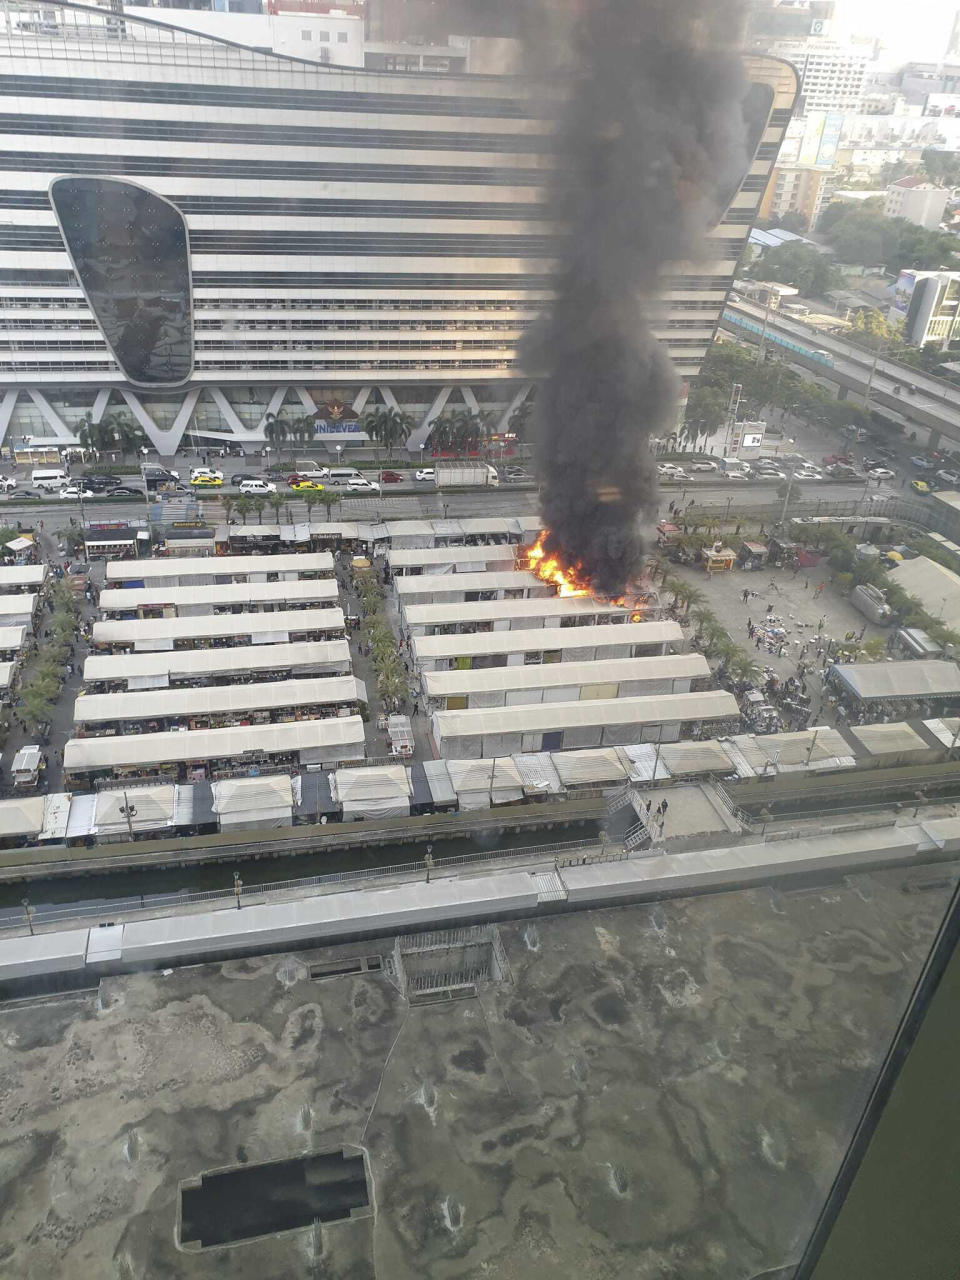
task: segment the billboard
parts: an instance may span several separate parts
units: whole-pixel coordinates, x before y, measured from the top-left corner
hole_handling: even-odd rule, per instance
[[[826,118],[826,113],[817,111],[808,113],[806,126],[800,145],[798,163],[802,165],[817,165]]]
[[[831,112],[826,115],[824,120],[818,153],[817,164],[832,166],[835,162],[837,153],[840,143],[844,117],[843,113]]]
[[[906,320],[913,294],[918,279],[916,271],[902,270],[896,284],[888,318],[893,322],[902,325]]]

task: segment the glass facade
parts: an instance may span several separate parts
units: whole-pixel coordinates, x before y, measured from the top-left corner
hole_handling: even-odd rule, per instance
[[[183,216],[170,202],[128,182],[88,177],[56,179],[50,186],[50,199],[78,280],[113,355],[130,382],[142,386],[182,384],[191,376],[193,359],[193,327],[188,234]]]

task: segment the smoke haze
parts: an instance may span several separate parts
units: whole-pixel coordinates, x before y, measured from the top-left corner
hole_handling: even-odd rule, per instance
[[[670,431],[675,424],[679,388],[666,351],[654,340],[649,322],[665,263],[687,263],[701,252],[704,233],[723,214],[722,199],[739,183],[747,164],[741,105],[746,86],[734,45],[741,30],[741,0],[601,0],[582,15],[571,46],[576,52],[572,84],[559,121],[557,171],[553,200],[566,234],[556,281],[557,299],[525,344],[522,359],[527,372],[540,377],[534,416],[547,552],[576,567],[598,594],[616,597],[642,568],[645,548],[640,526],[656,512],[657,482],[648,437]]]

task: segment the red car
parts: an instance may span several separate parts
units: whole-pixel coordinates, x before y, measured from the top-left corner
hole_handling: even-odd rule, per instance
[[[404,481],[405,477],[393,470],[384,470],[378,474],[382,483],[400,483]]]
[[[822,462],[823,466],[839,465],[848,466],[852,466],[854,462],[852,456],[845,454],[831,454],[823,457]]]

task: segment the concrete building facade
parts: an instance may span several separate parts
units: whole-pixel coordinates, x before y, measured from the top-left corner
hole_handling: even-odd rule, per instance
[[[72,442],[84,416],[96,423],[117,409],[135,418],[159,453],[172,455],[184,437],[261,448],[268,414],[310,425],[320,443],[363,441],[357,416],[378,407],[399,408],[416,423],[410,446],[417,449],[437,415],[460,410],[489,411],[503,425],[532,386],[516,362],[516,344],[551,295],[557,231],[546,196],[554,142],[537,90],[526,78],[373,71],[260,50],[135,16],[60,2],[35,11],[15,10],[0,37],[0,82],[8,114],[0,160],[0,441]],[[105,336],[104,317],[83,277],[91,262],[67,246],[49,194],[51,183],[68,178],[101,192],[106,180],[127,184],[182,229],[184,285],[179,288],[182,345],[193,349],[186,377],[133,381]],[[792,67],[768,57],[747,58],[756,143],[753,161],[711,238],[708,258],[667,271],[656,331],[683,379],[695,376],[709,344],[793,108],[797,79]],[[110,269],[97,262],[101,290],[111,296]],[[106,297],[116,316],[124,311],[116,296]]]

